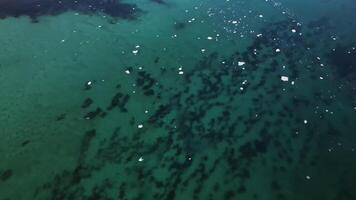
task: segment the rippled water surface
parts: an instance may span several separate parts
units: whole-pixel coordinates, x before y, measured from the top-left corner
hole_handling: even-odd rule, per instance
[[[0,200],[236,200],[356,200],[356,195],[356,0],[76,0],[0,0]]]

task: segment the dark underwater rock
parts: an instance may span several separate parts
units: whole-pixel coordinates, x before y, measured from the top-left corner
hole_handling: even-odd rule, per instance
[[[0,20],[9,17],[14,17],[27,16],[31,18],[33,22],[37,22],[39,16],[55,16],[61,14],[65,12],[72,11],[90,15],[97,14],[102,14],[110,16],[115,18],[130,19],[135,19],[141,11],[135,4],[124,3],[119,0],[64,0],[60,1],[48,0],[0,0]]]

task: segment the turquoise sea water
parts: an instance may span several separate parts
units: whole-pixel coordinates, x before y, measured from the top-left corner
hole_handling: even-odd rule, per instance
[[[223,200],[227,199],[250,200],[356,200],[356,195],[356,0],[172,0],[97,0],[61,1],[37,0],[0,0],[0,200],[174,200]]]

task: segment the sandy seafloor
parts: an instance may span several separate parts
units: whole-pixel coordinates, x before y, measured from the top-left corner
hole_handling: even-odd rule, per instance
[[[247,0],[167,0],[162,4],[147,0],[126,0],[144,11],[135,19],[115,19],[102,13],[88,14],[72,11],[53,16],[40,16],[36,24],[26,16],[0,19],[0,200],[84,200],[147,199],[188,200],[192,199],[285,200],[356,200],[356,172],[356,2],[352,0]]]

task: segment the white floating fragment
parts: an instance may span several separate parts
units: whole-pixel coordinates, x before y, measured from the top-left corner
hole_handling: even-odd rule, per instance
[[[238,66],[242,66],[246,64],[246,63],[242,61],[238,61]]]
[[[294,33],[296,33],[296,29],[294,29],[290,30]]]
[[[207,49],[201,49],[201,51],[203,54],[206,50]]]
[[[320,76],[319,79],[321,80],[325,79],[324,78]]]
[[[130,71],[129,70],[125,70],[126,75],[127,74],[130,74]]]
[[[263,18],[263,15],[261,14],[258,16],[261,18]]]
[[[183,75],[185,73],[183,71],[179,71],[178,73],[179,75]]]
[[[291,81],[291,85],[294,85],[296,83],[293,81]]]
[[[208,40],[212,40],[213,38],[214,37],[209,37],[211,36],[207,37]]]
[[[138,52],[138,50],[133,50],[132,52],[133,54],[137,54]]]
[[[304,124],[307,124],[309,122],[306,120],[304,120]]]
[[[277,51],[277,53],[281,51],[278,47],[275,51],[276,53]]]
[[[144,161],[143,157],[141,157],[137,160],[140,162]]]
[[[285,76],[281,76],[281,80],[285,82],[289,81],[289,77]]]
[[[146,115],[148,112],[148,110],[145,110]]]
[[[307,180],[310,180],[311,178],[308,174],[306,177]]]
[[[257,34],[257,37],[261,37],[263,35],[261,34]]]
[[[143,128],[143,126],[144,125],[140,124],[137,126],[139,129]]]
[[[92,83],[91,81],[88,81],[87,84],[88,85],[90,86]]]

